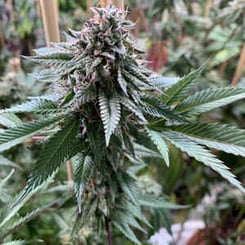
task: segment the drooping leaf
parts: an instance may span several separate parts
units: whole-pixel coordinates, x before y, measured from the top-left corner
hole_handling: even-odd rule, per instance
[[[129,225],[123,225],[118,222],[113,221],[113,223],[118,230],[122,232],[125,236],[135,244],[138,245],[142,245],[142,244],[135,235],[131,228],[130,229]]]
[[[161,154],[167,166],[169,166],[170,163],[169,162],[168,147],[166,143],[159,133],[155,131],[151,130],[147,128],[146,127],[146,131],[153,142],[156,146],[158,150]]]
[[[34,168],[29,176],[27,185],[19,197],[17,203],[26,197],[29,193],[33,191],[44,183],[49,177],[53,175],[64,161],[66,159],[68,159],[77,154],[79,145],[77,139],[77,135],[80,122],[76,118],[67,119],[65,126],[61,129],[45,143],[43,148],[37,161]]]
[[[31,197],[39,191],[46,188],[52,181],[54,176],[54,173],[53,175],[48,178],[48,179],[35,189],[31,191],[26,195],[22,198],[20,199],[18,196],[16,200],[14,200],[13,204],[10,205],[9,214],[8,212],[6,216],[4,219],[0,224],[0,228],[5,226],[11,219],[11,218],[15,216],[21,208],[25,205],[27,201],[29,201]]]
[[[73,158],[72,162],[74,166],[74,189],[76,196],[77,200],[78,208],[79,213],[81,213],[82,207],[81,209],[82,201],[82,196],[84,188],[89,178],[94,166],[93,165],[92,158],[89,156],[84,156],[84,154],[83,153],[79,153],[78,155]]]
[[[9,227],[5,228],[4,230],[0,231],[0,238],[1,240],[18,230],[24,225],[31,220],[38,216],[44,212],[51,211],[49,210],[55,209],[52,207],[58,204],[56,200],[55,202],[52,203],[41,207],[36,209],[20,218],[14,223]],[[60,206],[62,202],[59,199],[60,204],[58,205]]]
[[[162,132],[162,134],[165,138],[178,148],[185,152],[190,156],[203,163],[207,166],[211,168],[218,173],[225,179],[227,180],[233,185],[239,189],[245,194],[245,190],[241,184],[236,178],[235,175],[230,172],[228,166],[224,165],[222,161],[218,159],[210,152],[206,149],[200,145],[199,145],[187,137],[183,135],[179,135],[179,133],[171,131],[166,131]]]
[[[239,155],[245,157],[245,129],[239,129],[235,127],[227,125],[214,123],[215,124],[207,123],[188,123],[190,124],[177,125],[173,126],[169,126],[168,129],[173,130],[184,136],[200,144],[219,150],[236,155]]]

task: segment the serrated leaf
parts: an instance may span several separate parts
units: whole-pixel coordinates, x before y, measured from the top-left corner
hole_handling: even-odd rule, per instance
[[[4,158],[6,157],[0,155],[0,166],[5,166],[20,169],[18,170],[22,169],[22,168],[13,162],[11,161],[7,158]]]
[[[24,245],[27,243],[25,241],[21,240],[17,240],[13,241],[7,242],[2,243],[2,245]]]
[[[237,180],[235,175],[230,172],[228,167],[220,160],[216,158],[213,154],[203,147],[183,135],[179,135],[179,133],[171,131],[165,131],[161,134],[174,145],[178,148],[184,152],[185,152],[190,156],[203,163],[207,166],[211,168],[218,173],[232,184],[244,193],[245,193],[245,190],[239,181]]]
[[[184,99],[188,96],[189,92],[190,89],[193,84],[200,75],[204,67],[204,66],[196,70],[183,77],[175,84],[166,90],[164,95],[162,95],[162,97],[163,101],[169,105],[173,104],[180,101]]]
[[[140,205],[142,206],[154,208],[172,209],[175,210],[181,209],[189,207],[189,206],[178,205],[173,203],[168,202],[166,199],[167,198],[152,195],[150,194],[144,194],[138,193],[137,197]]]
[[[27,185],[23,191],[18,198],[17,203],[24,199],[27,195],[33,191],[41,185],[51,176],[56,172],[65,159],[68,159],[77,154],[78,148],[77,135],[80,121],[74,118],[73,118],[67,120],[65,126],[61,129],[45,143],[43,148],[33,170],[32,171],[28,179]]]
[[[57,117],[49,118],[44,120],[40,120],[24,123],[16,127],[11,128],[6,130],[2,133],[0,133],[0,152],[8,149],[24,141],[24,140],[29,138],[45,128],[63,119],[65,117],[63,116],[59,116],[61,117]]]
[[[0,181],[0,190],[6,185],[7,181],[11,178],[15,171],[13,168],[10,173],[3,179]]]
[[[151,77],[153,78],[149,78],[150,82],[156,87],[161,88],[170,87],[177,83],[180,79],[179,77]]]
[[[84,156],[84,154],[82,153],[80,153],[72,159],[72,162],[74,166],[74,189],[76,196],[77,200],[78,208],[79,213],[81,213],[82,207],[81,209],[82,201],[82,196],[84,188],[88,180],[93,169],[93,165],[92,158],[89,156]]]
[[[127,83],[124,79],[121,72],[121,68],[119,66],[118,71],[118,73],[117,80],[123,92],[126,96],[128,96],[127,89]]]
[[[66,65],[67,63],[67,61],[71,60],[74,56],[71,52],[63,51],[64,52],[58,51],[48,54],[45,54],[36,56],[32,56],[28,57],[28,59],[37,63],[49,66],[52,66],[60,68]]]
[[[15,127],[23,123],[22,122],[16,115],[15,115],[11,113],[5,113],[0,115],[0,125],[4,125],[3,126],[8,128]]]
[[[1,235],[0,234],[1,240],[8,236],[14,232],[18,230],[24,225],[28,222],[41,214],[41,213],[49,211],[51,208],[52,210],[52,206],[57,205],[57,201],[56,201],[52,203],[36,209],[31,212],[26,214],[22,217],[20,218],[14,223],[9,227],[5,228]]]
[[[231,103],[238,100],[245,98],[245,89],[228,87],[223,87],[225,88],[210,88],[196,93],[184,99],[182,103],[178,106],[176,108],[177,111],[181,113],[187,113],[190,115],[197,115],[201,113],[209,111],[213,109],[218,108]]]
[[[104,127],[105,136],[106,142],[106,146],[110,145],[109,144],[111,135],[113,134],[115,130],[119,123],[121,115],[121,108],[120,101],[118,97],[113,97],[109,99],[107,98],[103,95],[102,94],[99,98],[99,102],[101,117]]]
[[[161,154],[167,166],[168,168],[169,166],[169,162],[168,147],[166,143],[158,132],[151,130],[145,127],[146,131],[153,142],[156,146],[158,150]]]
[[[127,108],[141,120],[144,125],[145,123],[146,125],[147,121],[142,112],[131,100],[124,97],[120,97],[120,101],[123,107],[124,105]]]
[[[57,108],[57,106],[53,101],[47,100],[33,99],[33,100],[25,102],[22,104],[14,106],[10,108],[4,110],[0,110],[0,113],[17,113],[32,112],[45,114],[48,113],[55,113],[61,110],[62,109]]]
[[[121,225],[121,224],[117,222],[113,222],[113,223],[117,229],[121,232],[130,240],[137,245],[142,245],[142,244],[137,238],[131,228],[127,225]]]
[[[60,101],[58,100],[61,99],[63,96],[63,94],[46,94],[48,95],[37,96],[31,97],[33,96],[28,97],[28,99],[33,100],[46,100],[54,102]]]
[[[235,127],[227,125],[223,125],[215,123],[214,124],[208,123],[188,123],[190,124],[177,125],[173,126],[169,126],[168,129],[176,131],[188,138],[200,144],[219,150],[236,155],[239,155],[245,157],[245,129],[239,129]]]
[[[37,188],[28,193],[25,197],[20,200],[19,199],[17,196],[17,201],[13,201],[15,202],[10,206],[9,212],[2,222],[1,221],[0,228],[4,226],[7,222],[9,222],[11,218],[17,214],[18,212],[28,200],[30,200],[31,197],[39,191],[45,188],[52,182],[54,175],[54,174],[50,177]]]
[[[161,118],[172,121],[183,121],[183,118],[176,113],[175,110],[171,109],[170,107],[159,100],[158,98],[154,97],[148,97],[150,96],[142,98],[142,111],[154,117]]]

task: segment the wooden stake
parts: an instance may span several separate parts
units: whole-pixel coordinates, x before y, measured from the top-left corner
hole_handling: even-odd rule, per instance
[[[100,7],[105,8],[108,4],[112,4],[114,2],[111,0],[100,0],[99,3]]]
[[[231,85],[234,87],[237,86],[238,83],[241,77],[243,72],[245,69],[245,41],[243,44],[243,47],[241,51],[240,56],[236,69]]]
[[[4,39],[1,29],[0,30],[0,50],[4,48]]]
[[[58,19],[58,5],[56,0],[40,0],[40,3],[43,20],[44,25],[46,42],[49,47],[50,43],[51,42],[59,42],[60,40],[59,30]]]
[[[66,162],[67,176],[67,177],[69,184],[72,184],[73,182],[73,171],[72,164],[70,160],[67,160]]]
[[[212,4],[212,0],[207,0],[205,8],[205,18],[208,18],[209,16]]]
[[[114,0],[113,2],[116,7],[122,10],[124,10],[124,0]]]
[[[122,10],[124,10],[124,0],[100,0],[99,3],[102,8],[104,8],[109,4],[113,4],[118,8]]]
[[[87,13],[89,17],[91,14],[91,10],[92,4],[91,0],[86,0]]]

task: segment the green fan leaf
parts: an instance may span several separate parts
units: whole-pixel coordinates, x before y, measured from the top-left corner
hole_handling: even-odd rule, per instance
[[[135,103],[131,101],[131,100],[124,97],[120,97],[120,101],[123,107],[124,105],[127,108],[141,120],[142,124],[146,124],[147,122],[147,121],[142,112],[135,104]]]
[[[200,75],[204,67],[200,67],[200,68],[190,73],[182,78],[175,84],[166,90],[164,95],[162,95],[162,97],[163,101],[169,105],[173,104],[182,100],[186,98],[189,94],[190,89],[194,83]]]
[[[3,126],[8,128],[15,127],[23,123],[22,122],[16,115],[15,115],[11,113],[3,113],[5,114],[0,114],[0,125],[4,125]]]
[[[156,87],[161,88],[170,87],[177,83],[180,79],[179,77],[151,77],[153,78],[149,78],[150,82]]]
[[[154,117],[161,118],[163,118],[170,121],[183,121],[184,119],[180,116],[172,109],[167,105],[162,102],[157,98],[152,96],[149,96],[142,98],[142,109],[145,113]]]
[[[54,175],[53,173],[53,175],[48,178],[48,179],[35,189],[30,192],[21,199],[20,200],[18,196],[16,201],[10,206],[9,213],[7,213],[7,215],[1,223],[0,226],[0,228],[6,226],[4,225],[10,221],[12,217],[14,217],[27,201],[29,201],[32,196],[37,193],[41,190],[47,188],[48,185],[52,182]]]
[[[210,152],[206,149],[200,145],[196,143],[187,137],[176,132],[170,131],[166,131],[161,134],[165,137],[165,138],[178,148],[184,152],[185,152],[190,156],[203,163],[207,166],[211,168],[218,173],[224,178],[239,189],[245,194],[245,190],[241,184],[236,178],[229,170],[229,168],[225,165],[224,165],[222,161],[218,159]]]
[[[37,188],[41,185],[51,176],[55,173],[65,159],[68,159],[77,154],[79,146],[77,136],[79,126],[80,122],[75,118],[67,119],[65,126],[61,129],[45,143],[38,160],[36,163],[34,168],[29,176],[27,185],[20,196],[17,201],[18,202],[27,196],[31,192]]]
[[[124,225],[120,223],[113,221],[113,223],[117,229],[123,233],[127,238],[137,245],[142,245],[142,244],[135,235],[131,228],[130,229],[129,225]]]
[[[109,144],[111,135],[113,134],[115,130],[119,123],[121,115],[121,111],[120,100],[118,97],[113,97],[109,99],[107,98],[103,95],[102,94],[99,98],[99,103],[101,116],[104,127],[106,143],[106,146],[110,145]]]
[[[55,113],[60,111],[63,109],[57,108],[56,102],[55,104],[54,102],[49,100],[34,99],[32,100],[19,105],[14,106],[8,109],[2,110],[0,110],[0,113],[10,113],[8,112],[14,113],[18,113],[31,112],[45,114],[51,113]]]
[[[24,141],[24,140],[29,138],[45,128],[63,119],[65,117],[63,116],[59,116],[61,117],[57,117],[49,118],[44,120],[40,120],[31,122],[24,123],[21,125],[6,130],[2,133],[0,133],[0,152],[8,149]]]
[[[190,115],[197,115],[204,112],[210,111],[210,110],[224,106],[238,100],[245,98],[245,89],[239,88],[225,87],[223,88],[210,88],[196,93],[184,99],[182,103],[176,107],[176,110],[181,113],[187,113]]]
[[[191,123],[187,124],[171,126],[167,128],[176,131],[185,137],[187,137],[193,141],[206,146],[212,148],[236,155],[239,155],[245,157],[245,129],[239,129],[233,126],[207,123]]]
[[[117,80],[123,92],[126,96],[128,96],[127,87],[127,83],[123,77],[121,72],[121,68],[119,66],[118,71],[118,73]]]
[[[93,165],[92,158],[89,156],[84,156],[84,154],[82,153],[78,153],[72,160],[72,162],[74,166],[74,189],[76,196],[78,205],[78,209],[79,213],[81,213],[82,197],[84,187],[86,184],[90,176],[94,166]]]
[[[24,225],[28,222],[41,214],[41,213],[46,212],[52,210],[54,206],[57,206],[58,202],[56,201],[52,203],[36,209],[31,212],[20,218],[13,224],[9,227],[5,228],[4,230],[0,232],[0,238],[1,240],[18,230]],[[59,205],[60,207],[62,202],[63,203],[60,199],[59,201]]]
[[[52,66],[60,68],[66,65],[68,63],[66,62],[70,60],[75,56],[70,52],[65,51],[61,52],[56,52],[48,54],[35,56],[27,57],[28,59],[37,63],[49,66]]]
[[[7,242],[2,243],[2,245],[24,245],[27,243],[25,241],[21,240],[17,240],[13,241]]]
[[[11,161],[7,158],[3,157],[5,156],[0,155],[0,166],[5,166],[18,169],[21,170],[22,168],[18,165],[15,163]]]
[[[166,143],[162,137],[161,134],[155,131],[151,130],[147,128],[145,128],[147,133],[153,142],[156,146],[158,150],[161,154],[167,166],[169,166],[169,162],[168,147]]]
[[[8,180],[11,178],[15,171],[13,168],[10,173],[2,180],[0,182],[0,193],[5,186]]]
[[[190,206],[188,206],[179,205],[172,203],[168,202],[165,197],[160,197],[149,194],[142,194],[138,193],[137,197],[139,201],[139,204],[142,206],[154,208],[171,209],[175,210],[186,208]]]

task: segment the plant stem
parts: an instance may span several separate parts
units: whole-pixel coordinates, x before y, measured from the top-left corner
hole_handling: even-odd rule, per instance
[[[108,245],[112,245],[112,241],[110,227],[109,220],[107,216],[103,217],[105,218],[105,225],[106,231],[107,243]]]

